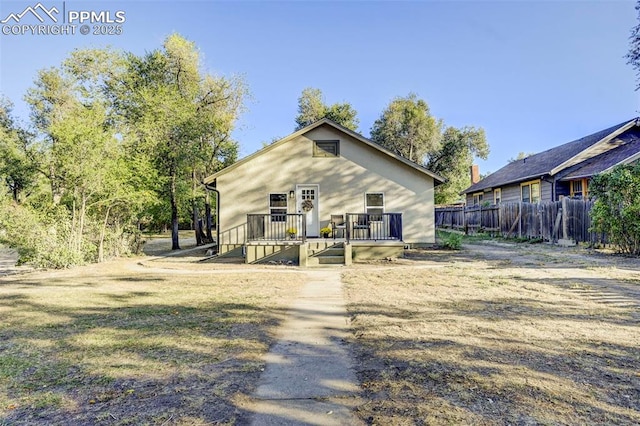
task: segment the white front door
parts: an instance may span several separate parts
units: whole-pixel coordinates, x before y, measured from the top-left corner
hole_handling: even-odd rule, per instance
[[[296,185],[296,192],[297,212],[306,216],[306,233],[307,237],[318,237],[320,229],[319,222],[318,200],[319,196],[319,185]]]

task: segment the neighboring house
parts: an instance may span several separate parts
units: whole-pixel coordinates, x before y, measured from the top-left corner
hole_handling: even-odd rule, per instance
[[[348,263],[357,251],[359,258],[382,256],[403,249],[405,245],[429,244],[435,242],[434,209],[434,187],[445,180],[421,166],[393,153],[368,139],[327,119],[322,119],[272,144],[205,179],[205,184],[218,192],[218,226],[219,234],[218,249],[220,255],[244,253],[250,263],[267,259],[284,258],[306,263],[306,256],[314,256],[314,250],[323,250],[336,246],[347,249],[339,254]],[[322,239],[321,230],[328,227],[335,231]]]
[[[486,202],[493,204],[504,202],[543,202],[560,200],[562,197],[585,198],[589,197],[589,181],[592,176],[610,170],[616,165],[630,163],[640,158],[640,118],[635,118],[607,129],[520,160],[514,161],[464,190],[467,205],[482,204]]]

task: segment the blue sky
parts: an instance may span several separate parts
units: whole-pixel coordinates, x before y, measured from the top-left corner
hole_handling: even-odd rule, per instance
[[[98,2],[66,0],[65,10],[126,12],[122,35],[0,35],[0,91],[15,103],[15,114],[27,120],[28,111],[22,99],[39,69],[56,66],[75,48],[111,46],[140,54],[160,47],[165,36],[175,31],[196,43],[203,54],[207,70],[220,75],[243,75],[252,93],[235,135],[243,157],[261,148],[263,143],[293,132],[298,97],[305,87],[321,88],[328,103],[349,101],[359,113],[361,134],[368,136],[372,124],[392,98],[414,92],[427,101],[434,115],[450,125],[484,127],[492,151],[487,161],[478,161],[482,172],[495,171],[520,152],[538,152],[638,116],[639,102],[633,69],[624,62],[630,31],[637,21],[634,1],[507,1],[323,2],[109,1]],[[1,1],[0,20],[38,2]],[[64,2],[42,0],[44,7],[61,7]]]

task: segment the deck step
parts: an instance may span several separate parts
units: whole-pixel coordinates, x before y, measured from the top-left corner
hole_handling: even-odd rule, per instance
[[[331,265],[345,265],[345,251],[343,243],[321,242],[315,242],[313,243],[309,243],[308,248],[308,259],[307,264],[308,266]]]
[[[344,255],[340,256],[321,256],[309,257],[307,261],[307,266],[331,265],[345,265],[345,259]]]
[[[344,248],[332,247],[328,247],[330,248],[322,249],[310,249],[308,252],[309,256],[313,257],[314,256],[325,256],[344,255]]]

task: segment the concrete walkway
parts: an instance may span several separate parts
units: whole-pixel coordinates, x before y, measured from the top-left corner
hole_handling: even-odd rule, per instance
[[[252,424],[257,426],[270,425],[356,425],[363,424],[354,417],[351,410],[359,403],[359,387],[353,368],[352,361],[343,341],[348,331],[348,319],[345,307],[340,278],[341,268],[307,271],[309,279],[292,305],[286,321],[282,324],[278,343],[274,345],[266,357],[267,365],[255,393],[251,409],[254,413]]]

